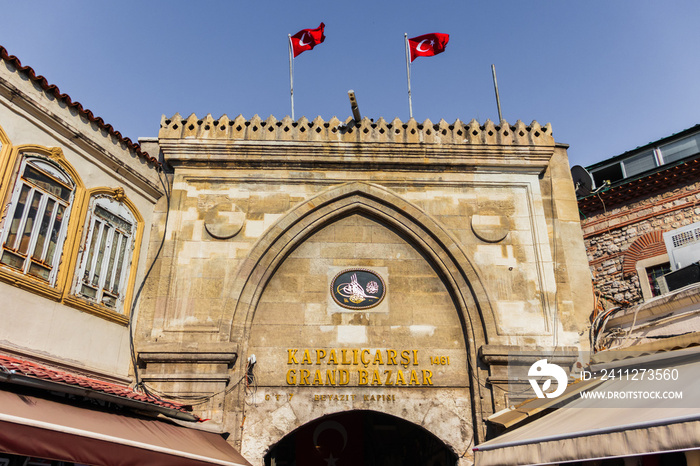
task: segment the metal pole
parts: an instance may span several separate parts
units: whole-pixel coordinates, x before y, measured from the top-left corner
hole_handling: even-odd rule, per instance
[[[293,62],[292,47],[291,34],[288,34],[289,56],[290,83],[290,87],[291,109],[291,116],[292,120],[295,120],[294,109],[294,104],[293,81]]]
[[[411,84],[410,75],[410,70],[409,49],[407,35],[405,32],[405,43],[406,65],[407,73],[408,91],[409,113],[409,119],[413,119],[412,108]]]
[[[498,87],[496,75],[495,65],[492,64],[492,72],[494,85],[495,89],[495,93],[497,104],[499,119],[499,123],[502,119],[503,121],[501,110],[500,100]]]

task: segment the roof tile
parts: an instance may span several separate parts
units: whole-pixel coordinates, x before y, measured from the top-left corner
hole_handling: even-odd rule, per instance
[[[62,94],[56,85],[49,84],[45,77],[36,74],[34,70],[28,66],[23,66],[20,61],[16,56],[10,55],[4,47],[0,45],[0,58],[12,63],[19,70],[26,73],[30,80],[36,83],[46,92],[52,94],[57,100],[61,100],[69,107],[75,108],[78,112],[86,117],[90,121],[95,123],[100,127],[116,137],[124,143],[140,157],[149,163],[160,166],[160,164],[157,159],[152,157],[147,153],[142,151],[139,144],[133,142],[130,138],[122,136],[120,132],[115,130],[112,125],[108,124],[100,117],[96,117],[89,109],[85,109],[80,102],[74,102],[68,94]]]
[[[135,391],[127,386],[107,382],[54,369],[35,363],[0,354],[0,371],[8,372],[38,379],[47,380],[74,386],[78,386],[113,395],[184,412],[192,411],[190,406],[167,400]]]

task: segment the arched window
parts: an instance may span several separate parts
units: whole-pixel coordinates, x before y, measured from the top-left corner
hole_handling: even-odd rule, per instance
[[[127,206],[114,197],[105,195],[96,195],[90,199],[80,256],[78,260],[76,278],[73,290],[74,294],[89,301],[122,313],[133,251],[137,222],[133,214]]]
[[[24,154],[17,177],[15,182],[0,234],[0,242],[2,246],[0,253],[0,264],[25,274],[55,285],[62,250],[66,235],[69,217],[75,193],[75,182],[58,166],[33,154]]]
[[[623,260],[623,274],[626,276],[637,273],[643,298],[646,300],[650,299],[661,294],[661,290],[658,284],[657,279],[666,273],[670,272],[670,267],[669,260],[665,245],[663,241],[663,231],[652,231],[641,236],[634,241],[624,253]]]

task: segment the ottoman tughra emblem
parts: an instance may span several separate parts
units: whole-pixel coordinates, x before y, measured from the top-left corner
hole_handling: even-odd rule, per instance
[[[331,283],[331,294],[335,302],[344,308],[358,310],[371,308],[379,304],[383,299],[385,295],[385,285],[383,279],[376,273],[368,269],[356,268],[344,270],[337,274]]]

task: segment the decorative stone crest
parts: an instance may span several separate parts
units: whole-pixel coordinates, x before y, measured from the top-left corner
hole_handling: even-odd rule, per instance
[[[381,276],[372,270],[361,268],[350,268],[342,271],[335,276],[331,283],[331,294],[335,302],[342,307],[353,310],[357,310],[368,309],[377,306],[384,299],[386,292],[385,282]]]

